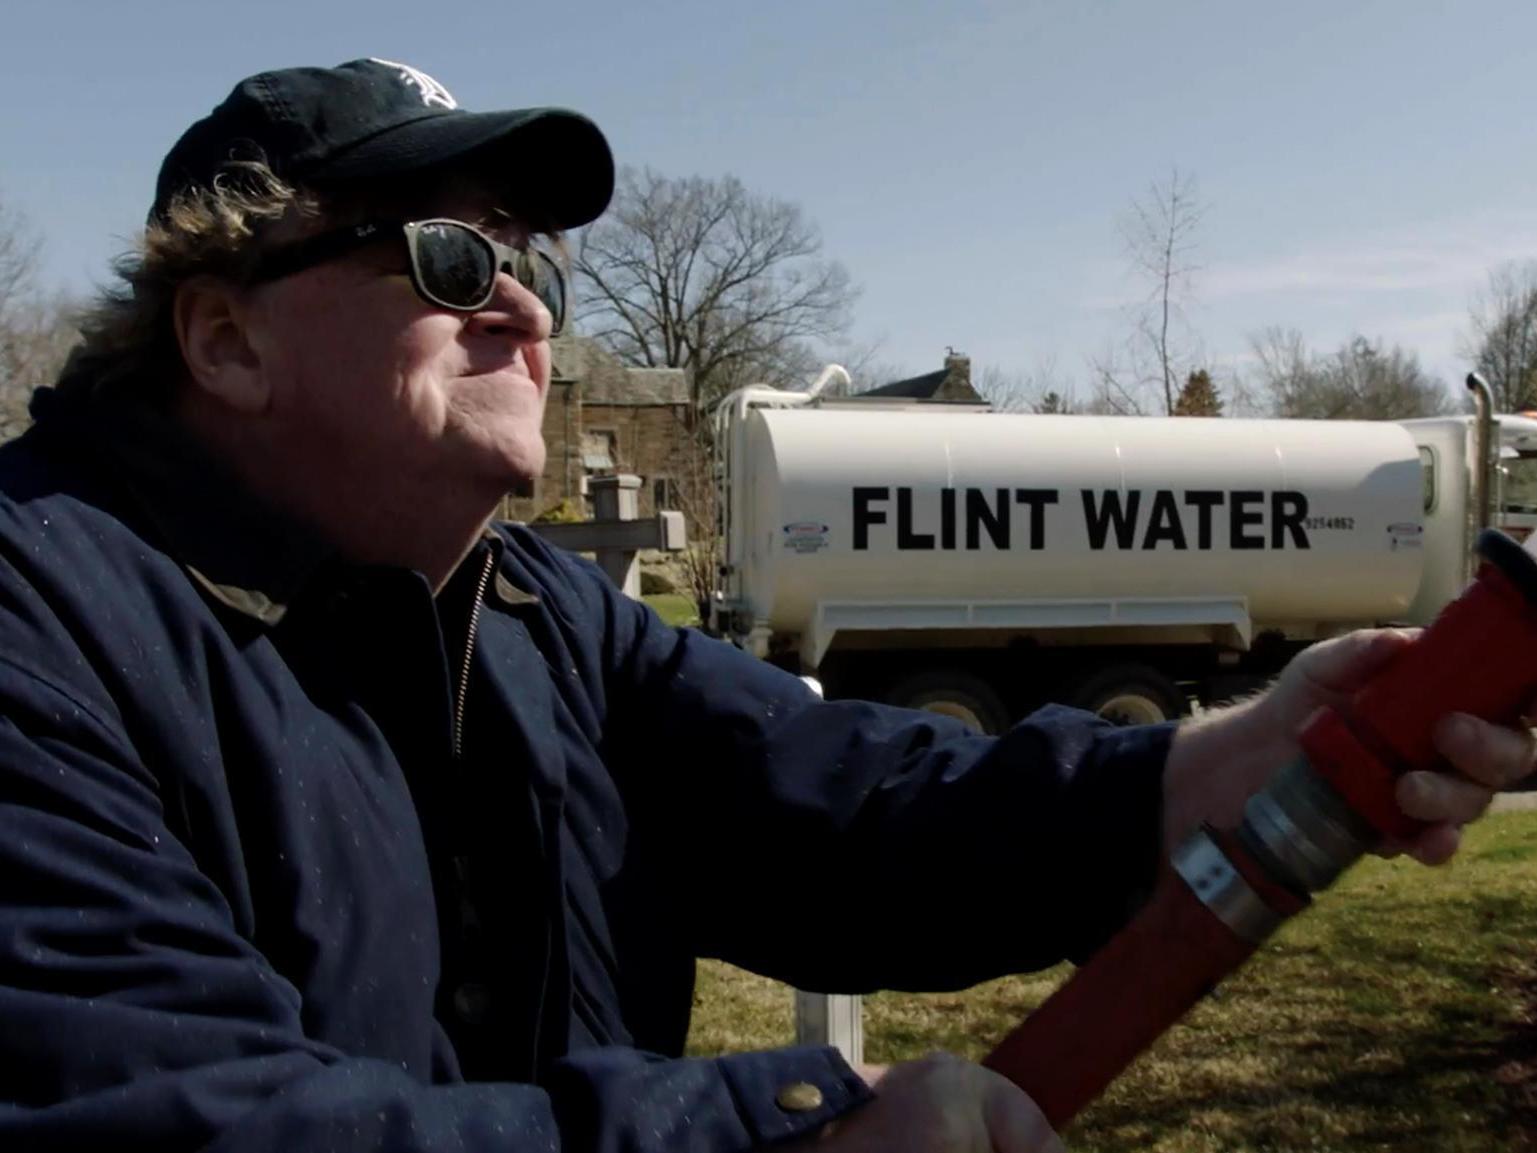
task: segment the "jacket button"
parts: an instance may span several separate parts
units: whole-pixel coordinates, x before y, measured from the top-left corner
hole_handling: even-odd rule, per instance
[[[490,1014],[492,999],[491,992],[487,986],[478,982],[466,982],[456,988],[452,997],[455,1013],[466,1024],[482,1024]]]
[[[808,1082],[798,1082],[786,1086],[780,1090],[776,1097],[776,1102],[780,1108],[788,1112],[807,1112],[820,1108],[824,1103],[824,1096],[820,1088]]]

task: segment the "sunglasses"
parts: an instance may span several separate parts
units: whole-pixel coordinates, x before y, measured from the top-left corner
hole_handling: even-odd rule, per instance
[[[432,305],[452,311],[473,312],[485,307],[494,295],[496,275],[505,270],[540,299],[552,316],[552,336],[562,331],[566,312],[565,275],[552,257],[537,248],[516,248],[499,243],[472,226],[453,219],[439,218],[406,222],[366,222],[331,231],[273,251],[260,258],[250,281],[256,283],[278,279],[342,256],[348,252],[391,235],[397,227],[406,241],[411,283],[419,298]]]

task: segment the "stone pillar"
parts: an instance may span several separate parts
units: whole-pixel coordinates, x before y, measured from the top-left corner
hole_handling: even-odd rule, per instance
[[[639,490],[642,483],[640,477],[630,474],[611,475],[589,479],[589,490],[594,504],[594,521],[601,523],[636,520],[638,516]],[[640,593],[638,552],[613,549],[599,551],[597,557],[598,563],[609,577],[627,596],[638,598]]]

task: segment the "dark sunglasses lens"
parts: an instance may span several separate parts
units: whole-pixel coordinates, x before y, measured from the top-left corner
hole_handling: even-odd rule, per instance
[[[419,227],[415,249],[417,273],[422,290],[438,303],[453,308],[473,308],[483,305],[491,290],[495,273],[494,257],[484,239],[465,227],[443,223],[428,223]]]

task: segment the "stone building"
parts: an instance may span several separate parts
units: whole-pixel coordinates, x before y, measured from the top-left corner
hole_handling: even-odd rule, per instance
[[[542,428],[548,450],[544,473],[529,492],[509,496],[503,511],[508,519],[528,521],[562,507],[566,518],[587,518],[592,510],[586,498],[587,478],[621,471],[641,476],[640,515],[647,518],[661,508],[678,508],[678,483],[696,461],[687,371],[680,369],[628,368],[590,338],[574,335],[552,339],[552,380]]]
[[[590,338],[573,335],[552,339],[552,381],[543,424],[547,455],[544,473],[529,492],[509,496],[502,512],[506,519],[528,521],[553,513],[561,519],[588,519],[593,513],[586,491],[589,478],[620,472],[637,474],[642,480],[639,515],[645,519],[661,509],[678,509],[690,515],[689,534],[694,539],[705,527],[692,522],[695,513],[711,520],[696,496],[695,508],[685,498],[690,489],[687,477],[703,478],[708,463],[699,459],[687,370],[629,368]],[[969,357],[951,351],[939,371],[896,381],[859,394],[861,398],[895,398],[939,402],[979,403],[982,399],[972,387]]]

